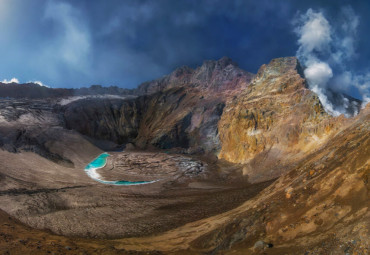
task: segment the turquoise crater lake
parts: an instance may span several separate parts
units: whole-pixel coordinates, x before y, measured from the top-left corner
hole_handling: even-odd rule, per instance
[[[102,168],[106,165],[107,159],[107,158],[111,155],[105,152],[101,154],[91,162],[85,167],[85,171],[90,178],[101,183],[111,185],[123,185],[121,186],[138,185],[147,184],[156,182],[158,180],[150,181],[134,181],[134,182],[122,180],[114,181],[110,181],[102,180],[100,174],[96,171],[101,168]]]

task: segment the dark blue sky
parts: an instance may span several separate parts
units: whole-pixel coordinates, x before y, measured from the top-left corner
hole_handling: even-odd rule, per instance
[[[123,0],[31,0],[0,0],[0,80],[16,77],[21,82],[38,80],[53,87],[79,87],[93,84],[112,85],[131,88],[144,81],[154,79],[169,73],[178,66],[187,65],[194,67],[202,64],[203,60],[229,56],[244,69],[255,73],[262,64],[269,62],[272,58],[295,55],[298,48],[297,39],[292,22],[299,13],[304,13],[310,8],[323,12],[328,20],[334,24],[339,18],[337,14],[342,7],[350,5],[360,20],[356,36],[356,57],[349,63],[351,69],[361,72],[369,71],[370,61],[369,39],[370,35],[370,0],[356,1],[334,0],[330,1],[262,0],[255,1],[241,0],[159,0],[155,1]]]

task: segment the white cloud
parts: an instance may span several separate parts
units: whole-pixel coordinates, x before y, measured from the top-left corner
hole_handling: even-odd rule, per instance
[[[15,83],[19,83],[19,80],[17,78],[13,78],[9,80],[5,79],[2,81],[1,82],[5,84]]]

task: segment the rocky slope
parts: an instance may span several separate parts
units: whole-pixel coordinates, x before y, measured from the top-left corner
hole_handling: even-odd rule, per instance
[[[302,71],[297,59],[291,58],[274,59],[268,64],[261,67],[256,77],[246,89],[227,104],[218,126],[222,146],[218,157],[232,162],[245,164],[245,174],[257,179],[274,178],[280,175],[287,164],[300,158],[311,152],[312,148],[319,146],[333,129],[332,117],[325,112],[317,96],[307,88],[306,81],[302,75]]]
[[[293,165],[290,171],[283,175],[272,185],[266,189],[257,197],[247,202],[242,206],[221,216],[230,218],[192,243],[195,247],[203,249],[210,249],[215,252],[235,254],[263,253],[272,254],[340,254],[344,253],[357,254],[368,254],[370,246],[369,240],[369,229],[370,215],[368,206],[370,201],[369,191],[370,157],[370,107],[368,106],[360,115],[353,119],[341,120],[339,131],[329,137],[323,146],[317,148],[307,157]],[[220,250],[231,249],[228,253]]]

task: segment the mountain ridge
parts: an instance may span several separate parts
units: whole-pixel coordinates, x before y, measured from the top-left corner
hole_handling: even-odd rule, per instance
[[[205,90],[214,96],[218,93],[234,95],[241,91],[257,75],[239,68],[238,64],[228,57],[223,57],[218,60],[206,60],[199,66],[194,69],[187,66],[179,67],[169,74],[153,80],[144,82],[140,84],[135,88],[131,89],[122,88],[115,86],[104,87],[100,85],[92,85],[89,87],[73,88],[69,89],[63,88],[52,88],[40,85],[41,84],[31,82],[22,84],[14,83],[4,83],[0,82],[0,96],[4,98],[27,98],[31,99],[54,98],[59,100],[66,97],[73,97],[77,100],[82,96],[102,96],[106,95],[121,96],[136,96],[149,95],[160,91],[164,91],[171,88],[187,86],[190,87],[195,87],[201,90]],[[340,106],[342,112],[349,116],[357,115],[361,108],[361,101],[345,94],[328,89],[328,98],[336,105]],[[303,67],[299,64],[298,72],[304,79]],[[266,64],[261,66],[260,71]]]

